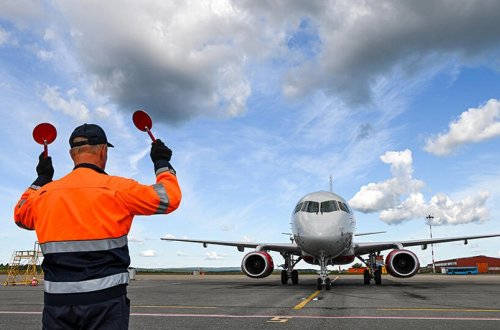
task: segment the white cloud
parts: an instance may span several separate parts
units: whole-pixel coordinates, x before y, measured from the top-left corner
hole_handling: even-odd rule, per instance
[[[1,28],[0,29],[0,46],[1,46],[7,43],[10,37],[10,36],[9,32],[6,31]]]
[[[180,250],[179,249],[176,253],[177,256],[181,257],[185,257],[189,256],[188,254]]]
[[[423,218],[428,214],[423,195],[420,193],[413,193],[408,196],[408,198],[401,203],[400,203],[398,199],[398,204],[391,207],[382,209],[380,215],[380,219],[385,222],[390,224],[393,223],[398,223],[402,222],[406,220],[417,218]]]
[[[247,236],[243,236],[242,241],[248,243],[254,242],[255,241],[251,238]]]
[[[157,255],[156,251],[154,250],[144,250],[140,252],[140,256],[145,257],[156,257]]]
[[[425,202],[422,193],[411,194],[405,201],[393,208],[383,210],[380,214],[380,219],[387,223],[399,223],[408,220],[418,218],[423,219],[429,214],[434,217],[430,223],[434,225],[454,225],[475,222],[480,223],[486,221],[489,217],[489,212],[485,205],[489,196],[489,192],[480,192],[477,196],[471,197],[467,197],[461,200],[454,201],[449,197],[444,194],[438,194],[432,197],[429,203]]]
[[[373,2],[340,0],[318,1],[232,1],[226,0],[173,2],[169,1],[120,1],[120,6],[104,1],[56,1],[46,4],[25,0],[0,2],[0,17],[20,26],[28,25],[47,41],[61,40],[62,46],[75,61],[75,65],[88,75],[83,78],[94,79],[96,90],[122,109],[146,108],[157,118],[169,123],[188,120],[198,116],[237,116],[245,112],[248,100],[261,81],[253,81],[255,69],[273,63],[274,70],[266,72],[266,76],[282,84],[275,92],[283,91],[290,96],[313,94],[319,91],[340,97],[347,105],[372,102],[378,83],[401,71],[410,81],[432,65],[431,74],[444,69],[439,65],[455,60],[459,69],[464,64],[477,64],[479,55],[494,54],[500,39],[499,1],[483,1],[470,6],[467,0],[455,0],[453,7],[447,2],[377,1]]]
[[[412,153],[409,149],[399,152],[389,151],[379,158],[385,163],[391,165],[391,171],[393,178],[377,183],[370,183],[366,186],[362,186],[360,190],[349,202],[353,208],[362,212],[373,212],[382,210],[392,208],[399,204],[401,196],[417,192],[423,187],[424,183],[420,180],[416,180],[412,178],[413,169],[412,164]]]
[[[450,123],[447,132],[439,134],[437,137],[433,137],[428,139],[424,148],[427,152],[440,156],[448,155],[455,149],[462,145],[469,143],[475,143],[494,138],[500,136],[500,101],[496,99],[491,99],[485,104],[478,108],[471,108],[461,114],[459,119]]]
[[[36,56],[41,60],[44,61],[48,61],[53,59],[54,57],[54,53],[49,51],[43,50],[39,50],[36,52]]]
[[[196,115],[236,116],[246,111],[246,102],[251,92],[249,82],[245,75],[246,58],[249,52],[256,54],[269,46],[256,31],[260,29],[255,17],[248,16],[237,5],[227,1],[201,2],[146,2],[139,5],[131,1],[122,1],[118,7],[108,2],[81,3],[60,2],[56,4],[72,24],[67,30],[72,30],[71,36],[76,46],[76,57],[96,80],[96,87],[102,93],[110,96],[112,101],[127,109],[145,108],[156,118],[164,118],[170,122],[188,119]],[[260,48],[247,47],[252,43],[258,43]]]
[[[15,1],[0,1],[0,17],[14,22],[17,25],[23,26],[43,17],[46,12],[44,9],[44,4],[38,1],[24,0],[19,0]]]
[[[249,82],[245,77],[241,68],[236,66],[226,66],[221,69],[221,74],[219,92],[214,95],[214,107],[218,104],[224,104],[227,114],[233,117],[240,115],[246,108],[246,102],[251,93]]]
[[[46,29],[44,34],[43,39],[45,41],[51,41],[55,39],[56,38],[56,34],[54,30],[52,29]]]
[[[89,111],[87,107],[83,101],[78,100],[74,98],[76,91],[75,89],[69,90],[67,93],[68,99],[66,99],[60,95],[58,87],[51,87],[47,86],[42,96],[43,99],[50,108],[56,111],[59,111],[67,115],[72,117],[80,122],[85,121],[89,119]]]
[[[128,158],[129,158],[129,162],[130,166],[133,171],[133,173],[136,173],[138,169],[139,162],[149,153],[151,148],[148,146],[139,151],[138,153],[130,155]]]
[[[96,116],[101,119],[108,118],[111,116],[111,110],[108,108],[101,106],[100,106],[96,108],[95,113],[96,111]]]
[[[369,102],[372,98],[373,87],[379,79],[389,76],[394,70],[401,69],[410,76],[437,63],[456,61],[460,63],[471,62],[486,51],[494,49],[493,44],[498,44],[500,36],[497,32],[500,28],[500,22],[496,14],[500,9],[500,3],[492,2],[482,2],[480,6],[468,6],[465,1],[454,1],[453,7],[446,1],[374,1],[324,1],[309,5],[309,12],[301,8],[303,15],[307,12],[313,24],[317,26],[319,37],[321,41],[320,52],[310,61],[294,67],[286,77],[284,90],[292,95],[300,95],[320,89],[332,94],[341,95],[344,100],[352,104]],[[271,12],[281,12],[276,4]],[[287,10],[288,18],[294,14],[293,10]],[[459,28],[455,22],[461,22]]]
[[[486,190],[474,196],[455,201],[444,194],[438,194],[432,197],[430,201],[426,202],[424,197],[420,190],[425,186],[423,182],[412,178],[413,170],[412,161],[412,154],[410,150],[400,152],[387,152],[380,158],[384,162],[391,165],[392,178],[378,183],[371,183],[362,187],[349,202],[353,208],[364,213],[380,212],[380,220],[392,225],[418,218],[422,219],[431,213],[434,217],[431,223],[435,225],[460,224],[475,222],[484,222],[490,217],[486,204],[489,194]]]
[[[128,240],[129,242],[142,243],[144,242],[144,239],[139,237],[134,236],[129,234],[128,236]]]
[[[170,234],[167,234],[162,237],[164,238],[175,239],[176,237],[174,235]]]
[[[221,260],[225,258],[217,253],[218,252],[213,251],[211,252],[207,252],[206,255],[205,260]]]
[[[225,231],[233,231],[235,229],[235,225],[232,223],[225,223],[220,226],[220,230]]]
[[[485,205],[490,195],[488,191],[481,191],[475,196],[465,198],[455,202],[451,200],[448,196],[441,194],[432,197],[428,206],[429,208],[429,212],[435,216],[433,223],[438,224],[460,224],[472,222],[482,222],[489,218],[489,212]]]

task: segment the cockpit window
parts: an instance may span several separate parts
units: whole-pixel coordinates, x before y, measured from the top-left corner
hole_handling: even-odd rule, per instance
[[[303,205],[303,203],[298,203],[300,204],[297,204],[295,208],[294,213],[296,213],[300,211]]]
[[[324,213],[332,212],[340,210],[339,209],[339,208],[336,201],[332,200],[328,201],[321,202],[321,212]]]
[[[313,213],[319,213],[321,210],[321,213],[328,213],[337,211],[341,210],[347,213],[351,213],[348,206],[344,203],[339,201],[333,200],[321,202],[309,201],[305,201],[297,204],[294,210],[294,214],[300,211],[304,212]]]
[[[312,201],[308,201],[307,203],[307,207],[306,211],[309,213],[318,213],[319,211],[319,203],[317,202]]]
[[[341,210],[347,213],[350,213],[350,211],[347,205],[342,202],[338,202],[339,206]]]

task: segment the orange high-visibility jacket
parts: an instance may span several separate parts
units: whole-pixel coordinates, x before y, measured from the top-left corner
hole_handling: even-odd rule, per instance
[[[128,267],[130,263],[127,238],[134,216],[170,213],[178,208],[181,198],[181,193],[174,170],[166,168],[157,172],[156,185],[143,185],[131,179],[108,175],[101,169],[91,164],[80,164],[70,173],[64,177],[40,187],[32,186],[25,191],[15,208],[14,217],[16,224],[20,227],[31,230],[35,230],[44,256],[42,267],[45,273],[44,278],[45,303],[55,305],[87,304],[113,298],[126,293],[126,286],[128,282]]]

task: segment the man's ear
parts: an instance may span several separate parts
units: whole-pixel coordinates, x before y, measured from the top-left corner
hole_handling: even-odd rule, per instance
[[[101,151],[101,158],[103,158],[103,159],[107,157],[107,147],[106,145],[102,145],[104,146],[102,147],[100,153]]]

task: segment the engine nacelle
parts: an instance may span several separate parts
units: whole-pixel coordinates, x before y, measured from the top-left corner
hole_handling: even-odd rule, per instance
[[[254,278],[263,278],[269,276],[273,272],[274,268],[274,264],[271,255],[264,251],[252,251],[244,256],[241,267],[243,272],[249,277]]]
[[[412,252],[408,250],[394,250],[388,254],[385,261],[386,269],[389,274],[395,277],[406,278],[414,276],[418,271],[420,266],[419,261],[416,255]]]

